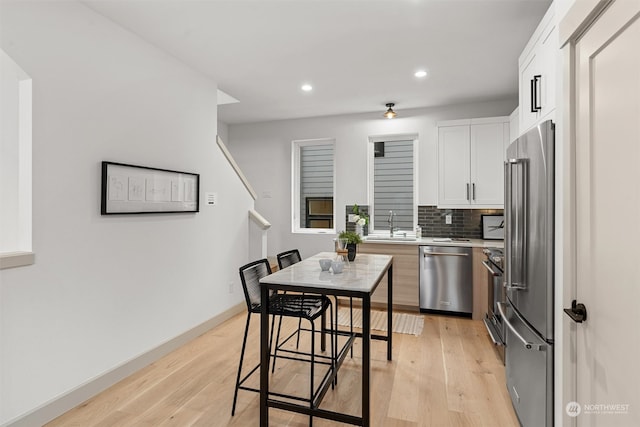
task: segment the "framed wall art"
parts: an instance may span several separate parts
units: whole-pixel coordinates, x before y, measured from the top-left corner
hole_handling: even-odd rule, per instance
[[[199,211],[199,174],[162,169],[103,161],[102,164],[101,215],[122,214],[167,213],[193,213]]]
[[[486,240],[504,240],[504,215],[481,215],[482,231],[482,238]]]

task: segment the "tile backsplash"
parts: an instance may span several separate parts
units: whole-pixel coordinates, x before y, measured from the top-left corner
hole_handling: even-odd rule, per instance
[[[458,237],[482,239],[482,229],[481,216],[488,214],[503,214],[503,209],[439,209],[435,206],[418,206],[418,223],[422,228],[422,235],[425,237]],[[346,231],[355,231],[355,224],[348,221],[348,216],[352,211],[353,205],[347,205],[345,209]],[[360,210],[364,213],[369,214],[369,206],[365,205],[359,205]],[[447,225],[445,215],[452,214],[452,223]],[[364,230],[366,235],[368,230]]]
[[[482,239],[482,229],[481,216],[488,214],[503,214],[503,209],[439,209],[435,206],[418,206],[418,222],[422,229],[422,235],[426,237],[460,237]],[[451,224],[446,224],[446,215],[451,213],[452,219]]]

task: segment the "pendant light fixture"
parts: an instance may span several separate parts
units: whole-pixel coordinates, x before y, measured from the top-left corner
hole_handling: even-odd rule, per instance
[[[393,111],[392,107],[396,106],[395,105],[394,103],[387,103],[386,106],[388,108],[384,115],[385,118],[391,119],[395,118],[397,116],[396,112]]]

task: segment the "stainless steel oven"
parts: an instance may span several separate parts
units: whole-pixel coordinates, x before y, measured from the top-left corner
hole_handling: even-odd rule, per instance
[[[486,257],[483,264],[487,270],[489,276],[488,301],[488,311],[485,317],[484,322],[490,337],[494,344],[499,355],[504,363],[505,359],[505,325],[501,314],[498,308],[498,303],[504,303],[506,300],[506,292],[504,286],[503,270],[504,256],[502,249],[492,248],[487,248],[482,251]]]

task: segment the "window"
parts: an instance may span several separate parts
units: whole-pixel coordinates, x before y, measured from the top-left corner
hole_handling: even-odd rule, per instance
[[[32,111],[32,80],[4,51],[0,50],[1,104],[0,171],[0,268],[14,267],[33,263],[31,229],[32,231],[32,159],[31,155]]]
[[[330,139],[294,141],[292,150],[293,154],[292,199],[292,232],[301,232],[318,233],[325,232],[335,232],[335,213],[334,196],[335,192],[334,165],[334,140]]]
[[[394,136],[369,137],[369,183],[370,217],[370,233],[376,234],[389,233],[389,221],[390,211],[394,213],[393,223],[396,230],[413,234],[417,223],[417,169],[414,164],[417,157],[417,135],[394,135]]]

